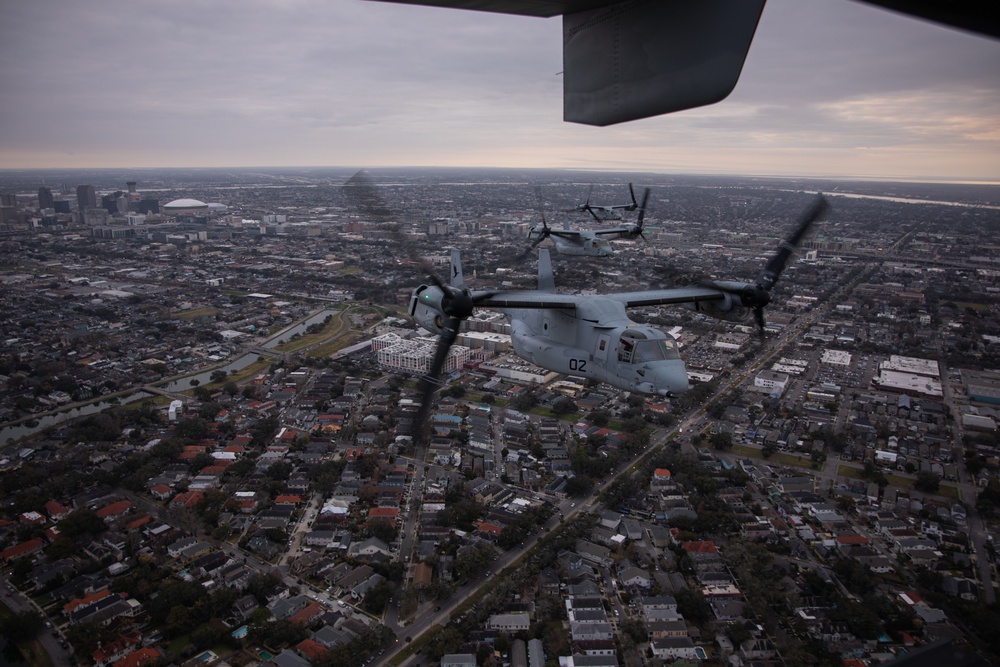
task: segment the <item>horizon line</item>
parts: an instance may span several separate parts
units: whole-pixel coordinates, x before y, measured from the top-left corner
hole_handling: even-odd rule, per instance
[[[222,165],[204,166],[163,165],[158,166],[82,166],[14,167],[0,167],[0,174],[13,172],[76,171],[122,171],[191,170],[195,171],[210,170],[301,170],[320,169],[357,170],[482,170],[515,171],[521,170],[538,171],[628,173],[654,174],[661,176],[691,177],[748,178],[791,180],[848,181],[897,183],[912,183],[995,186],[1000,185],[1000,180],[976,179],[965,177],[950,177],[902,176],[896,177],[868,175],[812,175],[762,174],[722,172],[680,172],[618,167],[581,167],[495,166],[403,165],[378,165],[361,167],[345,165]]]

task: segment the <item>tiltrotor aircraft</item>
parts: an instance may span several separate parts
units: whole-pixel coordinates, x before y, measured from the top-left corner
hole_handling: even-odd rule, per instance
[[[627,308],[661,305],[679,305],[724,320],[740,322],[753,315],[762,333],[765,327],[764,309],[771,300],[771,291],[809,229],[827,209],[827,201],[820,195],[803,213],[793,232],[782,244],[753,282],[707,281],[687,287],[596,295],[557,294],[549,252],[542,248],[538,254],[538,286],[536,290],[494,291],[472,291],[465,283],[458,251],[452,251],[449,283],[442,281],[426,262],[422,262],[397,229],[398,240],[422,266],[432,283],[419,285],[412,293],[407,312],[415,321],[440,337],[428,372],[421,377],[421,403],[414,421],[418,431],[428,416],[433,393],[441,385],[440,376],[462,324],[478,308],[490,308],[504,313],[510,322],[513,348],[520,357],[545,369],[577,377],[600,380],[620,389],[651,395],[667,396],[689,389],[688,375],[674,339],[656,328],[633,321],[627,316]],[[392,216],[363,170],[345,182],[344,193],[357,210],[392,231]]]
[[[645,188],[641,206],[636,204],[639,212],[636,223],[605,228],[587,229],[554,229],[548,225],[543,211],[541,212],[542,228],[534,227],[529,231],[528,238],[533,241],[525,253],[526,254],[548,238],[552,240],[559,254],[575,256],[609,256],[613,251],[609,241],[618,239],[633,240],[638,237],[645,239],[643,232],[644,218],[650,190]],[[624,208],[632,205],[615,205],[607,208]]]
[[[826,199],[819,195],[804,213],[796,227],[753,282],[707,281],[687,287],[596,295],[573,295],[556,293],[549,253],[544,249],[539,250],[537,290],[508,291],[472,291],[465,284],[457,250],[452,253],[451,280],[448,285],[430,273],[432,284],[421,285],[411,294],[409,315],[425,328],[441,336],[432,365],[424,381],[426,404],[436,386],[449,349],[456,339],[462,323],[477,308],[495,309],[505,314],[511,324],[511,340],[516,354],[539,367],[576,377],[600,380],[620,389],[650,395],[668,396],[689,389],[687,372],[674,339],[658,329],[632,321],[627,314],[627,308],[661,305],[679,305],[728,321],[745,321],[752,313],[762,333],[765,327],[763,309],[771,301],[771,291],[803,237],[827,208]]]
[[[631,203],[625,204],[601,205],[590,203],[592,191],[592,186],[588,189],[588,193],[586,201],[572,209],[568,212],[587,212],[599,222],[604,222],[610,220],[621,220],[623,211],[630,212],[636,210],[639,206],[636,200],[632,183],[628,183]]]

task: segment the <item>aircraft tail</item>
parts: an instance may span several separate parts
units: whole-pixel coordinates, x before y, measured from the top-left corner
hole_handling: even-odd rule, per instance
[[[460,254],[457,249],[452,249],[450,261],[450,284],[454,287],[461,288],[465,286]]]
[[[555,292],[554,277],[549,250],[544,248],[539,250],[538,255],[538,292]]]

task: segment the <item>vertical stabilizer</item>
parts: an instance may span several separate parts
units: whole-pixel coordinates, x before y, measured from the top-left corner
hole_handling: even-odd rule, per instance
[[[452,249],[450,261],[450,283],[452,286],[461,288],[465,286],[463,272],[460,257],[460,252],[456,249]]]
[[[540,249],[538,253],[538,292],[554,292],[555,290],[553,271],[549,251],[548,249]]]

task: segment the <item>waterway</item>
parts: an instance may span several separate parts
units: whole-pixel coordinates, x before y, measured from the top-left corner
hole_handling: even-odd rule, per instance
[[[121,397],[116,400],[103,400],[93,403],[78,406],[37,418],[37,424],[31,426],[27,424],[35,422],[25,422],[0,429],[0,445],[38,433],[61,423],[100,412],[113,406],[131,403],[146,398],[153,397],[148,392],[138,391],[133,394]]]
[[[833,191],[823,193],[829,197],[841,197],[853,199],[868,199],[910,204],[938,205],[955,207],[1000,210],[1000,206],[985,204],[954,201],[930,200],[925,199],[890,196],[861,194]]]
[[[335,315],[339,311],[333,310],[323,310],[311,316],[302,322],[287,329],[283,330],[261,345],[261,347],[268,349],[272,349],[279,345],[289,341],[297,334],[304,334],[308,328],[314,324],[322,323],[329,316]]]
[[[226,365],[196,374],[183,377],[162,385],[157,384],[155,386],[169,392],[173,392],[178,393],[189,390],[198,385],[211,383],[211,375],[217,371],[224,371],[227,375],[233,372],[241,370],[254,363],[259,359],[259,355],[252,353],[248,353],[234,359]]]

